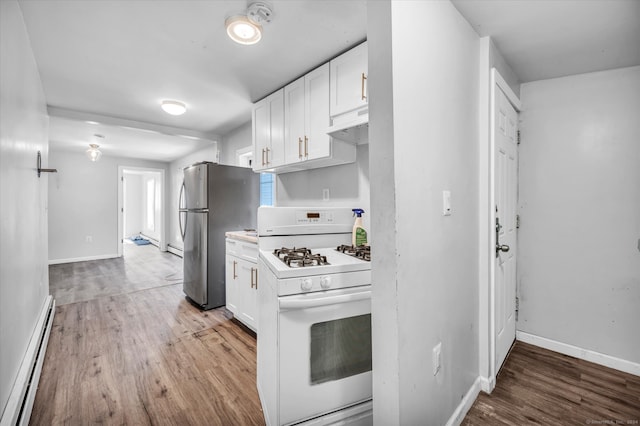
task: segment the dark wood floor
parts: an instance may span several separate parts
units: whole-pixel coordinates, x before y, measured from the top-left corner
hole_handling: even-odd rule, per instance
[[[462,424],[467,426],[474,425],[613,425],[640,425],[640,377],[610,369],[605,367],[547,350],[518,341],[513,348],[497,378],[496,387],[491,395],[481,393],[468,413]]]
[[[30,423],[34,425],[68,424],[73,425],[99,424],[158,425],[260,425],[264,423],[256,387],[256,339],[231,319],[225,308],[202,312],[184,300],[181,284],[177,284],[58,306],[56,312]]]
[[[182,282],[182,258],[167,252],[162,252],[152,245],[139,246],[131,243],[123,245],[123,257],[117,258],[52,265],[49,268],[49,281],[50,291],[58,306],[81,301],[91,300],[95,298],[120,294]]]

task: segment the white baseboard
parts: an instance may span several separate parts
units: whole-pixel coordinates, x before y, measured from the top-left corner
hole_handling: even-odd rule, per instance
[[[143,233],[140,233],[139,235],[148,240],[153,245],[157,247],[159,247],[159,240],[155,239],[154,237],[150,237],[150,236]]]
[[[57,259],[49,260],[49,265],[80,262],[85,261],[98,260],[115,258],[119,257],[118,254],[108,254],[104,255],[100,255],[74,258],[62,259]]]
[[[517,340],[547,349],[557,352],[580,359],[591,362],[634,375],[640,376],[640,364],[590,350],[538,336],[517,330],[516,335]]]
[[[0,419],[0,426],[17,425],[28,425],[45,356],[49,336],[55,313],[55,302],[50,294],[43,305],[35,328],[30,339],[29,343],[7,403]]]
[[[481,389],[481,378],[477,377],[463,398],[458,406],[449,419],[446,423],[447,426],[460,425],[464,419],[467,413],[472,406],[476,399]]]
[[[180,249],[172,246],[170,245],[167,246],[167,251],[171,253],[180,257],[183,257],[183,250]]]
[[[481,390],[486,393],[489,394],[492,392],[495,387],[495,378],[493,377],[489,378],[480,376],[482,377],[479,377]]]

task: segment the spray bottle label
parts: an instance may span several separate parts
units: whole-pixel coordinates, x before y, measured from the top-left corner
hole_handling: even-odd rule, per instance
[[[360,227],[356,229],[356,231],[355,242],[356,246],[365,245],[367,244],[367,232],[362,228]]]

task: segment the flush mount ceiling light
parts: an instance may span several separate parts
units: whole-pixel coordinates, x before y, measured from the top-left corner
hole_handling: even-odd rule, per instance
[[[161,107],[166,113],[177,116],[186,113],[186,105],[182,102],[174,100],[163,100],[161,103]]]
[[[99,160],[102,154],[100,150],[98,149],[100,145],[96,144],[89,144],[90,147],[86,152],[87,157],[93,162],[95,162]]]
[[[257,43],[262,38],[262,25],[271,22],[272,16],[272,9],[266,2],[252,2],[247,8],[245,14],[241,14],[229,17],[225,21],[225,26],[229,37],[234,41],[240,44],[249,45]]]

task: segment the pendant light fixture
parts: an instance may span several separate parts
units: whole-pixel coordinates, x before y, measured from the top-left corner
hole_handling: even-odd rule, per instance
[[[90,147],[86,152],[87,157],[93,162],[97,162],[101,157],[102,153],[99,149],[99,145],[94,143],[89,144]],[[94,137],[99,140],[104,138],[104,136],[99,134],[94,134]]]
[[[90,147],[86,152],[87,157],[93,162],[95,162],[99,160],[102,154],[100,150],[98,149],[100,145],[94,144],[89,144]]]
[[[262,25],[271,22],[272,16],[272,8],[266,2],[258,1],[250,4],[244,14],[235,15],[230,17],[225,20],[225,26],[229,37],[234,41],[240,44],[247,45],[251,45],[260,41],[262,37]]]

